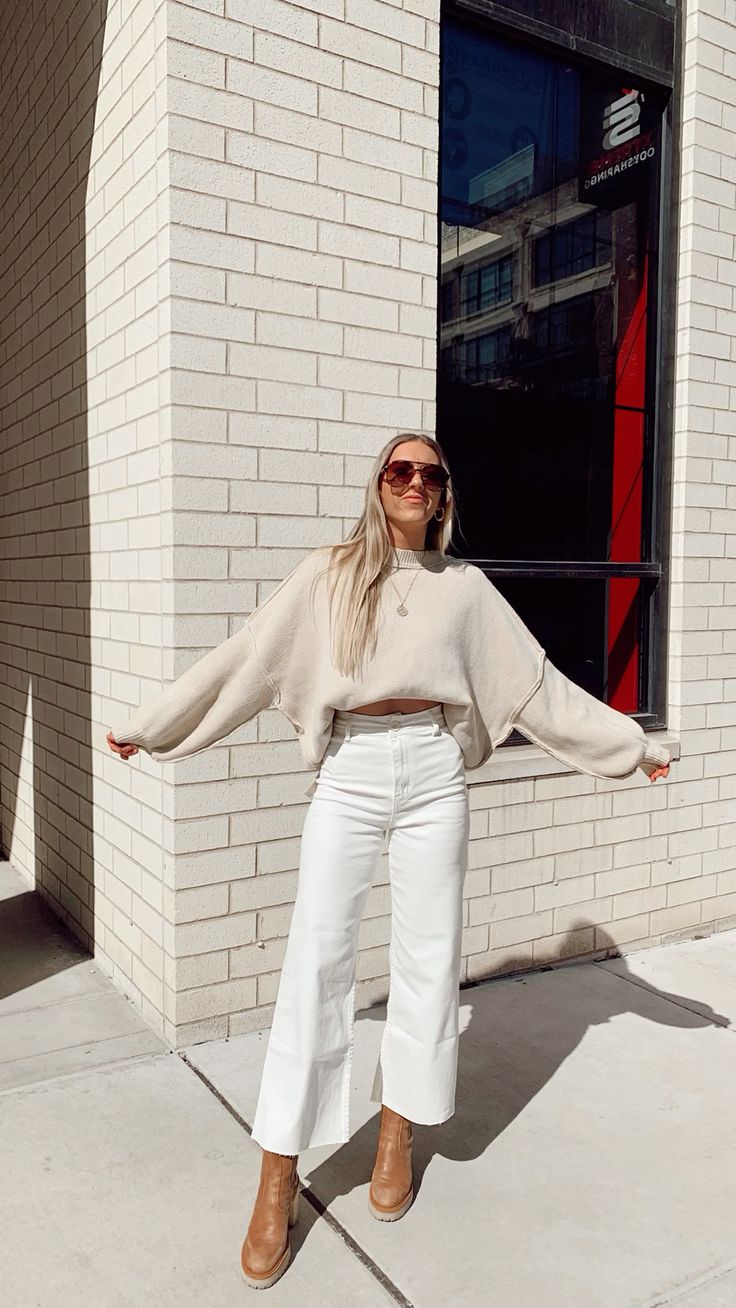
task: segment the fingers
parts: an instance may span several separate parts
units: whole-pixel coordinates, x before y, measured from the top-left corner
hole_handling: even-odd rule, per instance
[[[128,758],[132,757],[138,753],[138,747],[132,744],[118,744],[114,739],[110,731],[106,737],[107,742],[111,750],[120,757],[127,760]]]

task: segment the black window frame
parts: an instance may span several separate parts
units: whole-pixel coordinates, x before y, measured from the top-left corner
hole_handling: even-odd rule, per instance
[[[472,266],[463,272],[460,278],[460,304],[461,310],[472,303],[474,307],[465,313],[466,318],[472,314],[481,313],[510,302],[513,296],[514,257],[511,253]],[[495,282],[494,295],[484,295],[485,274],[493,274],[493,278],[487,280]],[[504,286],[508,282],[507,293],[503,293]]]
[[[612,244],[610,222],[605,222],[609,216],[597,209],[589,213],[573,218],[538,237],[534,240],[533,257],[533,287],[538,288],[552,285],[590,270],[604,266],[610,259]],[[588,225],[592,228],[589,248],[580,253],[576,253],[575,242]],[[540,253],[546,251],[549,274],[545,279],[539,276]],[[608,226],[608,233],[600,231],[603,226]],[[609,260],[600,255],[609,253]]]
[[[592,30],[572,31],[568,0],[550,0],[543,24],[534,17],[538,7],[525,0],[441,0],[441,17],[492,35],[568,60],[602,74],[628,72],[637,84],[669,95],[663,115],[656,233],[659,275],[650,288],[656,347],[649,352],[647,383],[652,395],[651,452],[643,487],[644,536],[651,544],[651,556],[635,563],[581,562],[468,558],[492,580],[505,577],[595,578],[634,577],[640,580],[639,671],[640,703],[646,706],[628,714],[646,729],[666,729],[672,498],[673,422],[676,344],[676,285],[662,270],[677,266],[679,232],[675,199],[679,192],[679,156],[682,110],[682,22],[679,10],[664,0],[598,0],[596,7],[576,6],[576,20]],[[437,286],[442,287],[442,239],[437,240]],[[440,311],[438,307],[437,354],[437,391],[440,383]],[[504,745],[528,744],[519,731],[513,731]],[[440,68],[440,125],[442,121],[443,72]],[[438,229],[441,233],[441,183],[438,195]],[[442,177],[442,130],[438,176]],[[640,58],[645,51],[652,51],[651,60]]]

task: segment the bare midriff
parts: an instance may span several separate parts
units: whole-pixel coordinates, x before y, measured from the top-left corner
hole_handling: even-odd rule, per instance
[[[348,710],[349,712],[365,714],[380,715],[391,713],[411,713],[437,706],[442,702],[425,699],[411,699],[389,698]]]

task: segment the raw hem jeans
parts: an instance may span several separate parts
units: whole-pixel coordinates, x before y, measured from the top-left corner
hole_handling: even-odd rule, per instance
[[[439,706],[413,713],[375,716],[338,711],[303,827],[297,892],[252,1132],[264,1150],[291,1155],[318,1145],[347,1142],[350,1136],[349,1113],[358,930],[386,835],[392,910],[387,1017],[371,1097],[416,1123],[438,1124],[454,1113],[458,1047],[462,904],[469,832],[469,803],[463,756]]]

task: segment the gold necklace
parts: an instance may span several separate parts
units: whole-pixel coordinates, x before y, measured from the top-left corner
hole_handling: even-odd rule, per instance
[[[390,577],[388,578],[397,594],[400,602],[395,611],[402,617],[408,615],[408,610],[406,607],[405,602],[419,573],[419,569],[418,568],[404,597],[402,598],[397,588]]]

